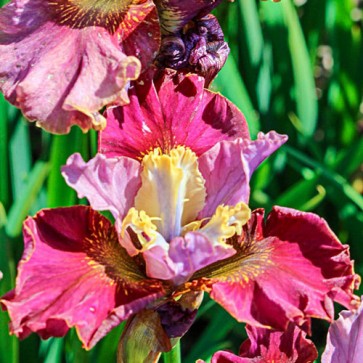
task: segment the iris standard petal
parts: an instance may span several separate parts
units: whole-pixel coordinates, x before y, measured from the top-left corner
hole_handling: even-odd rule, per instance
[[[242,138],[232,141],[221,141],[198,158],[199,168],[206,182],[207,197],[204,208],[199,215],[199,219],[212,215],[219,205],[234,205],[240,202],[248,203],[250,192],[249,182],[252,174],[258,165],[287,141],[287,137],[272,131],[266,134],[259,133],[257,140],[253,140]]]
[[[135,196],[141,184],[140,173],[140,164],[136,161],[129,158],[122,157],[118,158],[106,158],[103,154],[98,154],[88,162],[84,162],[80,154],[76,153],[69,157],[66,165],[62,167],[62,173],[68,185],[77,191],[79,198],[86,197],[94,210],[110,210],[115,218],[123,218],[134,203]]]
[[[111,108],[106,112],[107,126],[100,134],[99,151],[110,157],[123,155],[138,159],[155,148],[161,148],[165,153],[179,145],[188,147],[199,156],[220,141],[225,140],[233,140],[239,137],[249,139],[249,133],[246,121],[242,113],[227,99],[220,95],[204,89],[204,78],[193,74],[176,73],[169,70],[163,73],[161,77],[154,81],[144,79],[135,83],[130,92],[130,104],[123,107]]]

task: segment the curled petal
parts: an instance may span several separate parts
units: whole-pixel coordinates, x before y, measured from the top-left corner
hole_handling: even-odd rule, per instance
[[[254,171],[260,163],[287,141],[287,137],[272,131],[266,134],[259,133],[257,140],[253,141],[246,139],[240,139],[233,141],[223,141],[219,143],[202,155],[199,159],[199,168],[206,182],[207,196],[205,207],[199,215],[200,218],[211,216],[219,205],[234,205],[242,201],[248,203],[250,191],[249,184],[250,179]]]
[[[354,273],[347,246],[342,245],[323,220],[316,215],[285,208],[275,207],[264,225],[263,212],[259,210],[255,211],[241,238],[235,240],[232,245],[237,252],[231,257],[206,267],[195,273],[190,284],[191,288],[200,286],[211,293],[211,297],[218,302],[238,320],[259,327],[270,327],[282,330],[286,328],[289,321],[308,329],[310,316],[331,320],[334,313],[333,302],[336,301],[348,307],[357,307],[357,298],[352,291],[359,285],[359,278]]]
[[[168,249],[156,246],[143,253],[146,265],[146,274],[150,277],[159,279],[172,281],[175,286],[182,284],[186,281],[197,271],[215,262],[234,255],[235,251],[232,246],[219,244],[210,240],[201,233],[195,232],[189,232],[183,237],[179,237],[175,238],[171,241]]]
[[[338,320],[333,322],[329,328],[326,347],[321,360],[322,363],[360,363],[363,355],[363,305],[361,302],[359,309],[356,311],[342,311],[339,315]]]
[[[134,160],[127,158],[106,158],[103,154],[98,154],[88,162],[84,162],[80,154],[76,153],[69,157],[66,165],[62,167],[62,173],[67,183],[78,192],[78,198],[86,197],[94,210],[110,210],[115,218],[123,218],[127,212],[133,205],[135,196],[141,184],[140,175],[140,164]]]
[[[249,139],[248,126],[242,113],[230,102],[220,95],[204,89],[205,79],[194,74],[186,74],[167,71],[154,83],[145,79],[136,82],[130,93],[130,104],[126,106],[108,109],[106,113],[107,123],[106,129],[101,132],[99,150],[110,157],[123,155],[138,159],[153,149],[159,147],[166,152],[179,145],[188,147],[198,155],[203,153],[222,140],[233,140],[239,137]]]
[[[21,338],[25,338],[32,332],[36,332],[43,338],[65,335],[69,328],[74,326],[85,347],[89,349],[112,328],[131,315],[144,308],[162,294],[163,288],[159,282],[145,277],[136,264],[119,244],[116,232],[108,220],[88,207],[79,206],[40,211],[34,218],[28,218],[24,224],[24,237],[25,247],[23,256],[18,267],[18,275],[15,289],[2,298],[1,303],[8,310],[11,320],[10,331]]]
[[[2,61],[0,65],[0,89],[11,103],[20,108],[27,118],[50,132],[66,134],[75,123],[85,131],[91,128],[99,130],[105,127],[105,119],[97,112],[104,106],[110,104],[124,104],[128,102],[127,91],[130,81],[138,78],[141,68],[140,62],[133,54],[125,55],[119,43],[123,40],[117,29],[127,17],[128,6],[120,5],[120,9],[100,9],[89,11],[83,1],[72,6],[65,1],[54,2],[41,0],[29,0],[19,1],[13,0],[0,10],[0,52]],[[132,7],[139,7],[140,13],[148,14],[154,10],[154,4],[150,1]],[[135,30],[135,26],[121,32],[124,37]]]

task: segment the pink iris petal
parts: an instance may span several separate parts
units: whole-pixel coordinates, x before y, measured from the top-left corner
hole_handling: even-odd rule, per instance
[[[136,161],[132,159],[123,157],[117,158],[106,158],[103,154],[98,154],[88,162],[84,162],[80,154],[76,153],[69,157],[66,165],[62,167],[62,173],[67,183],[78,192],[78,198],[86,197],[94,210],[110,210],[115,218],[123,218],[128,211],[133,205],[135,196],[141,184],[140,175],[140,164]]]
[[[247,326],[247,332],[249,339],[242,344],[240,349],[239,356],[234,355],[233,353],[221,351],[214,354],[211,361],[213,363],[275,363],[312,363],[318,356],[317,350],[312,342],[305,338],[306,334],[294,325],[290,323],[286,331],[274,331],[266,329]]]
[[[198,159],[199,164],[199,168],[206,182],[207,197],[205,207],[199,214],[199,218],[211,216],[219,205],[234,205],[242,201],[248,203],[250,191],[249,183],[252,174],[259,164],[283,144],[287,141],[287,137],[272,131],[266,134],[259,133],[257,140],[253,141],[246,139],[240,139],[233,141],[222,141],[206,152]]]
[[[342,311],[339,315],[338,320],[332,323],[329,329],[326,348],[322,356],[322,363],[361,363],[363,355],[363,304],[361,303],[359,308],[356,312],[350,311]]]
[[[24,224],[25,251],[18,267],[18,275],[15,289],[4,296],[1,302],[8,311],[11,318],[11,332],[24,339],[32,332],[36,332],[43,338],[65,335],[69,328],[75,326],[84,345],[88,350],[115,325],[144,308],[162,294],[163,288],[158,281],[146,279],[135,263],[118,243],[116,232],[108,220],[88,207],[79,206],[68,208],[62,208],[41,211],[33,218],[28,218]]]
[[[168,251],[158,246],[151,248],[143,253],[146,264],[146,274],[150,277],[165,280],[171,280],[176,286],[185,282],[197,271],[208,265],[231,256],[237,252],[231,246],[213,243],[201,233],[195,232],[189,232],[183,237],[177,237],[172,240]]]
[[[97,112],[104,106],[112,103],[123,104],[127,102],[127,89],[130,80],[137,78],[140,72],[140,62],[134,57],[128,57],[122,50],[120,43],[123,39],[118,32],[114,32],[107,28],[106,19],[104,24],[98,24],[100,17],[93,19],[94,13],[81,10],[82,17],[68,15],[67,19],[62,19],[62,11],[67,12],[61,3],[38,0],[27,0],[19,1],[13,0],[0,10],[0,52],[2,61],[0,67],[1,90],[9,101],[21,109],[26,117],[48,131],[56,133],[67,133],[72,125],[76,124],[84,130],[91,128],[99,129],[104,127],[104,118]],[[150,0],[143,4],[131,6],[135,13],[138,7],[141,19],[153,11],[156,18],[153,2]],[[150,37],[149,46],[156,52],[159,41],[155,42],[154,37]],[[127,32],[122,28],[123,38],[135,29],[136,25]],[[85,6],[80,2],[72,8]],[[72,24],[77,18],[81,23]]]
[[[237,319],[259,327],[269,326],[278,329],[285,329],[289,321],[308,328],[310,316],[331,320],[334,313],[333,300],[349,307],[356,307],[358,298],[352,293],[359,283],[359,277],[353,273],[353,265],[349,257],[348,247],[341,244],[323,219],[314,214],[301,212],[286,208],[274,207],[265,225],[263,221],[263,210],[258,210],[254,212],[239,241],[233,245],[237,252],[234,256],[196,272],[192,278],[191,285],[198,286],[198,280],[202,278],[204,286],[210,285],[211,297],[219,303]]]
[[[239,137],[249,139],[248,126],[242,113],[230,102],[224,97],[204,89],[204,79],[194,74],[176,74],[168,70],[155,83],[144,79],[136,83],[130,93],[130,105],[109,109],[106,114],[107,126],[105,130],[101,132],[99,150],[109,157],[123,155],[138,159],[144,154],[157,147],[166,152],[179,145],[189,147],[198,155],[203,153],[222,140],[233,140]]]

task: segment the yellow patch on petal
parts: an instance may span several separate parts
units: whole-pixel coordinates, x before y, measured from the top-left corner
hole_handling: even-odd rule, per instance
[[[142,161],[143,170],[141,175],[142,185],[137,194],[135,200],[135,209],[144,211],[148,216],[161,218],[155,224],[159,233],[168,241],[177,236],[181,235],[182,227],[191,222],[196,218],[198,213],[204,206],[206,195],[205,182],[198,168],[197,156],[190,149],[180,146],[171,150],[169,154],[162,154],[161,149],[155,149],[144,157]]]
[[[134,208],[131,208],[128,212],[122,223],[121,232],[121,237],[124,238],[126,230],[130,227],[137,234],[139,242],[142,246],[142,250],[146,250],[150,245],[154,244],[156,240],[158,235],[156,231],[157,228],[150,217],[143,211],[138,211]]]
[[[211,241],[217,241],[222,244],[224,244],[228,238],[232,238],[235,234],[240,235],[242,234],[242,228],[247,222],[251,216],[251,211],[245,203],[241,202],[233,207],[229,206],[225,206],[219,205],[214,214],[206,225],[200,229],[200,232],[207,236]]]
[[[112,32],[116,31],[122,21],[122,20],[130,5],[138,2],[134,0],[48,0],[50,10],[54,12],[55,18],[62,24],[68,25],[74,28],[80,28],[88,26],[103,26]]]

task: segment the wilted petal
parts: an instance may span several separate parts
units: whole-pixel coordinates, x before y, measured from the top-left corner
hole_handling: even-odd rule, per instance
[[[305,338],[306,334],[294,325],[290,323],[286,331],[283,332],[247,326],[247,332],[249,339],[242,344],[240,349],[239,356],[234,355],[233,353],[221,351],[214,354],[211,361],[213,363],[272,363],[276,362],[281,363],[312,363],[319,356],[313,343]]]
[[[146,307],[151,302],[158,298],[164,289],[158,281],[147,279],[140,271],[136,264],[119,244],[116,232],[108,220],[88,207],[80,206],[41,211],[33,218],[28,218],[24,224],[24,233],[25,247],[23,256],[18,267],[18,275],[15,289],[4,296],[1,302],[8,311],[11,319],[11,332],[24,339],[32,332],[36,332],[43,338],[65,335],[69,328],[74,326],[85,347],[90,348],[112,328],[131,315]]]
[[[362,303],[357,311],[342,311],[339,315],[338,320],[332,323],[329,329],[326,348],[322,356],[322,363],[361,363],[363,355],[363,305]]]
[[[0,67],[1,90],[9,101],[21,109],[26,117],[48,131],[56,133],[67,133],[75,123],[84,130],[91,128],[102,129],[105,125],[105,119],[97,112],[104,106],[111,103],[123,104],[128,101],[127,92],[129,81],[137,78],[140,73],[140,61],[133,56],[126,56],[119,43],[134,30],[138,23],[124,22],[129,4],[119,9],[110,4],[103,9],[99,7],[91,11],[85,3],[71,4],[66,1],[54,2],[42,0],[30,0],[18,1],[14,0],[0,10],[0,52],[2,61]],[[143,4],[133,5],[131,9],[139,8],[139,15],[143,13],[140,20],[154,10],[153,2],[149,0]],[[151,36],[150,41],[151,48],[156,50],[158,45],[153,45],[154,41]],[[121,24],[128,29],[115,32]],[[134,19],[140,17],[133,12]]]
[[[109,109],[106,114],[107,126],[105,130],[101,132],[99,150],[109,157],[122,155],[139,159],[151,150],[159,146],[165,153],[179,145],[189,147],[198,155],[208,150],[218,142],[224,140],[233,140],[239,137],[249,139],[249,133],[247,124],[243,115],[232,103],[220,95],[204,89],[204,79],[194,74],[183,74],[167,71],[154,83],[146,79],[136,82],[130,93],[130,105]]]
[[[98,154],[88,162],[84,162],[80,154],[76,153],[69,157],[66,165],[62,167],[62,173],[67,183],[78,192],[78,198],[86,197],[94,210],[110,210],[115,218],[123,218],[129,209],[133,206],[134,202],[135,196],[141,184],[140,175],[140,164],[136,161],[129,158],[122,157],[118,158],[106,158],[103,154]]]
[[[341,244],[323,219],[314,214],[301,212],[286,208],[274,207],[264,226],[263,211],[256,210],[241,238],[234,240],[233,245],[237,252],[234,256],[209,266],[199,271],[193,276],[189,286],[193,289],[203,288],[211,293],[211,297],[217,301],[239,321],[243,321],[255,326],[285,329],[290,320],[301,326],[308,325],[310,316],[331,320],[334,313],[333,300],[349,307],[357,306],[357,298],[353,293],[359,282],[358,276],[354,274],[352,263],[349,257],[348,247]]]
[[[195,19],[187,24],[185,31],[175,34],[163,36],[160,50],[155,62],[159,68],[169,68],[197,73],[205,78],[206,88],[210,84],[225,63],[229,54],[229,48],[227,42],[224,41],[224,35],[216,17],[210,14],[202,18]]]
[[[169,301],[162,305],[157,309],[158,315],[159,313],[161,323],[165,331],[170,338],[178,338],[183,336],[187,332],[194,321],[199,307],[203,299],[203,292],[194,293],[196,292],[189,292],[181,296],[177,301],[173,300]]]
[[[250,192],[249,182],[253,172],[260,163],[287,141],[287,137],[272,131],[266,134],[259,133],[257,140],[253,141],[248,139],[240,139],[233,141],[223,141],[219,143],[202,155],[199,159],[199,168],[206,182],[207,196],[206,203],[203,211],[199,214],[199,218],[211,216],[219,205],[234,205],[242,201],[248,203]]]

